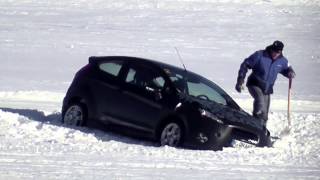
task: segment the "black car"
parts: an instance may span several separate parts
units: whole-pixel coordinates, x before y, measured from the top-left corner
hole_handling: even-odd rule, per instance
[[[162,145],[179,146],[195,149],[206,149],[219,150],[223,147],[229,145],[233,138],[260,146],[267,146],[270,142],[269,133],[263,121],[252,116],[241,109],[230,96],[214,83],[203,77],[187,70],[163,63],[151,60],[133,57],[114,56],[106,57],[90,57],[87,65],[77,72],[71,85],[64,99],[62,110],[63,123],[69,125],[101,127],[107,127],[122,133],[146,138],[157,141]]]

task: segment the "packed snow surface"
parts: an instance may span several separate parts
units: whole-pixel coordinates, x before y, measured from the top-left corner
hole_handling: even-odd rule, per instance
[[[49,0],[45,1],[29,0],[0,0],[0,179],[157,179],[320,179],[320,48],[320,0],[144,0]],[[284,53],[296,71],[297,75],[293,82],[291,108],[292,128],[290,134],[276,141],[273,148],[257,148],[236,141],[234,148],[226,148],[222,151],[199,151],[156,146],[157,144],[84,127],[67,127],[61,124],[61,110],[62,100],[75,72],[87,63],[90,55],[120,55],[135,56],[154,59],[178,66],[182,66],[173,47],[178,48],[185,64],[188,69],[200,74],[217,83],[236,99],[240,106],[248,112],[252,112],[252,99],[246,90],[241,94],[235,93],[234,86],[238,69],[242,60],[258,49],[262,49],[277,39],[284,41],[285,45]],[[278,136],[287,123],[287,94],[288,82],[286,78],[279,76],[272,99],[270,116],[268,127],[272,136]]]
[[[61,96],[57,93],[34,91],[36,92],[17,92],[17,100],[11,108],[0,108],[0,179],[98,179],[109,177],[116,179],[148,179],[152,176],[156,179],[166,179],[170,178],[177,179],[193,179],[197,178],[206,179],[216,178],[221,179],[282,179],[286,178],[301,179],[317,179],[320,175],[319,165],[320,161],[320,130],[319,112],[310,113],[292,113],[292,128],[290,134],[276,141],[273,148],[257,148],[236,141],[234,148],[225,148],[221,151],[202,151],[179,149],[167,147],[158,147],[156,143],[133,139],[108,132],[104,132],[84,127],[67,127],[62,124],[59,111],[60,105],[56,106]],[[282,112],[271,112],[268,126],[273,136],[278,136],[286,125],[286,114]],[[39,103],[46,105],[47,114],[41,111],[30,109]],[[43,103],[40,97],[45,94],[49,98]],[[30,101],[26,96],[37,97],[35,101]],[[26,109],[13,108],[20,107],[24,105]],[[1,101],[5,97],[0,97]],[[244,103],[244,107],[249,106]]]

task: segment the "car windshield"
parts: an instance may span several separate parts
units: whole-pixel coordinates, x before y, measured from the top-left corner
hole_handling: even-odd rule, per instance
[[[179,92],[182,93],[202,99],[216,102],[225,105],[227,105],[227,99],[226,101],[227,94],[218,86],[212,82],[196,74],[181,70],[168,67],[165,67],[164,70],[171,80]]]

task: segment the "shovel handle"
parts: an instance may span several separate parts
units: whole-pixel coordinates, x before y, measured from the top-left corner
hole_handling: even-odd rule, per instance
[[[289,90],[291,90],[292,84],[292,78],[289,78]]]
[[[288,101],[287,114],[288,122],[288,126],[291,127],[291,123],[290,110],[290,106],[291,92],[292,82],[292,78],[289,78],[289,82],[288,93]]]

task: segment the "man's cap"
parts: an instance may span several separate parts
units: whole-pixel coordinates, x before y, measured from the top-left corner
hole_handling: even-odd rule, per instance
[[[271,49],[275,51],[282,51],[284,47],[284,45],[281,41],[277,40],[276,41],[275,40],[271,46]]]

